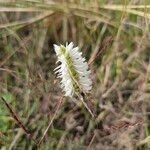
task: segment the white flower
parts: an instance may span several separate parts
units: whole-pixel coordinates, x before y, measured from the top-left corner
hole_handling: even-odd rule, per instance
[[[61,87],[65,93],[65,96],[69,96],[71,97],[82,92],[85,93],[89,93],[92,87],[92,82],[90,78],[89,79],[90,71],[89,69],[88,71],[88,65],[84,58],[82,58],[82,52],[79,52],[79,48],[78,47],[74,47],[73,49],[74,44],[72,42],[68,45],[67,43],[66,46],[61,45],[59,46],[54,44],[54,49],[58,57],[58,61],[56,61],[62,63],[56,68],[55,69],[55,73],[58,73],[58,78],[61,78]]]

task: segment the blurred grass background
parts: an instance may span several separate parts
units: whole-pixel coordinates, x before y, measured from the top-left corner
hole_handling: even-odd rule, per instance
[[[3,97],[11,106],[26,127],[37,141],[39,141],[53,116],[58,105],[62,93],[53,71],[56,66],[56,56],[53,49],[53,44],[64,44],[67,42],[74,41],[75,45],[80,47],[89,64],[92,71],[93,88],[89,97],[93,102],[92,110],[96,113],[96,118],[92,119],[90,115],[84,107],[79,107],[67,98],[65,98],[52,124],[39,148],[44,150],[57,149],[70,149],[117,150],[150,150],[150,0],[49,0],[0,0],[0,97]],[[1,100],[0,102],[0,146],[2,150],[26,150],[37,149],[36,145],[24,132],[15,121],[7,108]]]

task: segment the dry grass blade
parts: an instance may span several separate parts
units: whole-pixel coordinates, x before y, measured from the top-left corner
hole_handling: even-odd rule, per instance
[[[23,21],[21,21],[10,23],[0,25],[0,29],[11,27],[19,26],[23,26],[27,25],[32,24],[39,21],[44,19],[48,17],[53,14],[52,10],[51,12],[46,12],[36,16],[36,17]]]
[[[109,37],[103,41],[101,45],[97,48],[96,49],[92,54],[88,62],[89,65],[93,65],[92,64],[96,59],[97,58],[98,58],[103,51],[107,49],[108,46],[112,44],[113,38],[114,37]]]
[[[119,11],[123,12],[125,7],[126,9],[124,10],[128,13],[136,15],[147,18],[148,19],[150,19],[150,13],[147,12],[146,14],[145,12],[133,9],[132,8],[131,10],[132,6],[127,7],[129,6],[124,7],[126,6],[117,6],[119,5],[113,6],[109,6],[105,5],[107,6],[101,6],[101,8],[110,10]],[[150,8],[150,5],[145,5],[145,7],[141,6],[143,7],[141,8],[148,9]]]
[[[32,7],[34,8],[20,8],[14,7],[16,8],[12,7],[1,7],[0,10],[0,12],[28,12],[32,13],[37,12],[43,12],[44,10],[41,10],[37,8]],[[45,12],[46,12],[47,11],[45,11]]]
[[[95,132],[87,148],[87,150],[90,150],[93,142],[96,136],[96,134]]]
[[[124,5],[103,5],[97,8],[101,8],[110,9],[117,10],[123,10],[124,9]],[[126,8],[129,9],[141,9],[150,8],[150,5],[127,5]]]
[[[51,125],[56,117],[61,106],[63,100],[63,96],[62,96],[59,101],[58,105],[54,114],[47,127],[43,134],[43,135],[40,140],[39,139],[38,145],[40,145],[45,137]]]
[[[3,97],[1,97],[1,99],[4,103],[10,112],[12,116],[17,123],[24,131],[29,138],[35,142],[36,145],[37,143],[37,142],[33,137],[32,135],[24,125],[21,120],[20,120],[18,116],[13,110],[10,105],[10,103],[9,105]]]

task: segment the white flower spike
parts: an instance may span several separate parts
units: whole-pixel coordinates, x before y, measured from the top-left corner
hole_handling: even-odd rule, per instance
[[[62,63],[56,68],[55,69],[55,73],[58,73],[58,78],[61,78],[61,87],[65,93],[65,96],[73,97],[76,94],[80,94],[81,92],[85,93],[89,93],[92,87],[92,82],[89,76],[90,74],[90,70],[88,70],[88,65],[84,58],[82,58],[82,52],[79,52],[79,47],[73,47],[74,45],[72,41],[70,44],[67,44],[66,42],[66,46],[61,45],[59,46],[54,44],[54,49],[58,58],[58,61],[56,61]]]

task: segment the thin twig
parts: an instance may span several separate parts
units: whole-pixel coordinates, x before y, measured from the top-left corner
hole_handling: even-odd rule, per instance
[[[44,133],[39,142],[38,141],[38,145],[40,145],[45,137],[51,125],[56,117],[56,116],[61,105],[62,103],[63,97],[63,95],[60,99],[59,103],[53,116],[51,120],[50,121],[48,126],[44,132]]]
[[[11,114],[14,119],[18,124],[24,131],[29,138],[34,141],[35,144],[38,144],[38,142],[34,139],[32,135],[28,130],[23,124],[22,122],[17,115],[13,110],[10,105],[10,103],[9,105],[3,97],[1,97],[1,99],[9,110]]]

